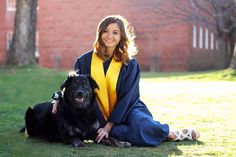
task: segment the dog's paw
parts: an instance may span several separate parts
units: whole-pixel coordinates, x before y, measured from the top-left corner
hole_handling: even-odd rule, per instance
[[[110,137],[106,139],[103,139],[101,142],[101,144],[102,144],[110,146],[123,148],[126,147],[131,147],[131,143],[126,141],[120,141],[114,138]]]
[[[72,142],[72,146],[75,147],[84,147],[86,145],[79,139],[74,139]]]
[[[131,147],[131,143],[126,141],[120,141],[112,137],[109,137],[110,140],[113,146],[118,147],[124,148],[125,147]]]

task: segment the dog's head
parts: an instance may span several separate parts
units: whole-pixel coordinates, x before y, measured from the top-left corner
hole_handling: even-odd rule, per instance
[[[91,106],[95,88],[98,88],[98,86],[96,82],[88,75],[79,75],[74,72],[73,73],[69,73],[68,76],[67,80],[61,85],[61,89],[65,90],[64,91],[64,95],[63,98],[68,104],[73,106],[74,108],[81,109],[86,109],[90,107]]]

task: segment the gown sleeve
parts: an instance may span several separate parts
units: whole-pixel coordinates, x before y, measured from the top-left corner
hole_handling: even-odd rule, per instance
[[[75,63],[74,66],[74,71],[76,71],[76,73],[81,74],[80,69],[80,63],[79,58],[78,58]]]
[[[74,64],[74,70],[77,71],[78,74],[83,74],[87,75],[85,74],[89,75],[90,73],[90,67],[92,54],[92,50],[90,51],[89,51],[83,54],[78,58]]]
[[[74,69],[75,71],[79,71],[80,69],[80,64],[79,57],[74,64]]]
[[[139,90],[140,72],[139,67],[137,63],[133,58],[129,63],[126,71],[124,77],[125,77],[123,81],[122,85],[117,84],[119,85],[116,86],[121,86],[120,89],[117,94],[117,103],[113,111],[109,117],[108,120],[108,122],[116,123],[118,124],[126,121],[127,116],[129,112],[139,100],[140,95],[139,94]]]

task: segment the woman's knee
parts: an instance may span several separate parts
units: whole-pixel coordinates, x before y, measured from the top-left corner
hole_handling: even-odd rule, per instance
[[[117,139],[117,140],[126,141],[127,141],[126,135],[128,130],[127,126],[123,125],[114,125],[111,130],[110,132],[110,136],[111,136]]]

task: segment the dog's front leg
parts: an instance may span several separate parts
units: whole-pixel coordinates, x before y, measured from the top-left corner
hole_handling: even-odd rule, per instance
[[[73,140],[72,138],[71,145],[74,147],[84,147],[85,146],[83,142],[78,138],[74,138]]]
[[[120,141],[112,137],[107,137],[109,138],[104,139],[106,138],[102,139],[101,144],[107,145],[110,146],[123,148],[126,147],[131,147],[131,143],[130,143],[126,141]]]

